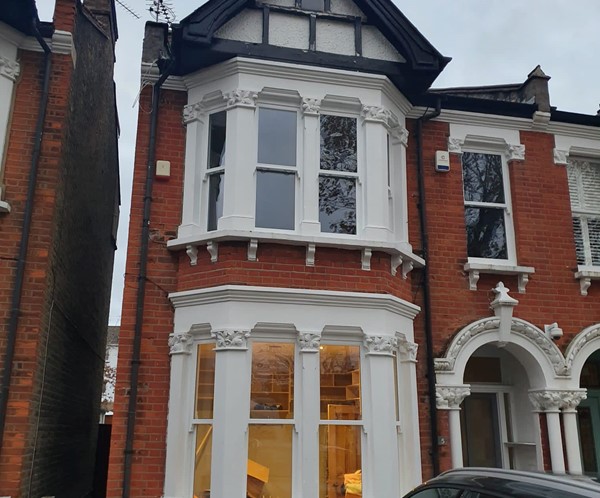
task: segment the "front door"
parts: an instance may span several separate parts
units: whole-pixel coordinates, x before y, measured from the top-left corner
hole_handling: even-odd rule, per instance
[[[463,441],[463,462],[466,467],[502,467],[502,440],[500,432],[498,397],[497,393],[474,392],[465,399],[462,405],[461,418]]]

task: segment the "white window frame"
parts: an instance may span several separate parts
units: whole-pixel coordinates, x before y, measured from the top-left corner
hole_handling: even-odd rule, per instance
[[[212,109],[207,113],[206,120],[206,129],[204,132],[206,146],[202,152],[204,159],[203,158],[204,170],[203,181],[206,185],[204,198],[206,199],[203,205],[203,209],[204,215],[202,220],[205,231],[208,233],[216,232],[218,229],[218,222],[220,217],[216,217],[216,225],[214,230],[209,230],[210,196],[210,181],[213,176],[222,174],[223,203],[227,202],[226,201],[224,189],[225,185],[225,180],[227,161],[227,139],[225,139],[225,164],[214,168],[209,168],[210,158],[209,158],[211,143],[211,131],[210,120],[211,116],[224,111],[226,117],[225,126],[225,131],[227,131],[228,124],[227,111],[224,107],[222,108]]]
[[[465,210],[469,207],[488,208],[493,208],[502,209],[504,213],[504,222],[507,252],[507,259],[501,259],[473,257],[467,255],[467,259],[469,263],[476,263],[491,264],[499,266],[513,266],[517,265],[515,234],[514,227],[514,222],[512,214],[512,204],[510,184],[510,173],[505,150],[498,148],[484,146],[480,147],[469,146],[463,149],[461,155],[461,175],[463,174],[462,161],[462,153],[471,153],[491,155],[496,155],[501,157],[504,196],[505,200],[504,203],[492,203],[468,201],[464,199],[464,175],[461,184],[463,191],[463,202]],[[467,232],[465,227],[465,238]]]

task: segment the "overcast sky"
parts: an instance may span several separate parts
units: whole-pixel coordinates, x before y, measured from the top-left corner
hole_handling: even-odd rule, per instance
[[[595,115],[600,105],[600,27],[600,0],[395,0],[396,4],[416,27],[444,55],[453,58],[433,87],[487,85],[523,82],[530,71],[538,64],[552,78],[549,83],[551,104],[562,110]],[[121,306],[136,129],[138,109],[135,103],[139,88],[139,65],[144,23],[151,19],[147,0],[124,0],[141,18],[137,19],[118,6],[119,35],[115,75],[121,129],[120,156],[122,206],[111,303],[110,324],[119,324]],[[174,0],[170,2],[179,21],[202,5],[205,1]],[[54,0],[37,0],[40,20],[51,20]]]

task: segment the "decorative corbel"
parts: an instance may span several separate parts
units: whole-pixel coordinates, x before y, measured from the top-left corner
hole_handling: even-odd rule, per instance
[[[469,288],[472,292],[477,290],[477,284],[480,277],[480,272],[476,270],[470,270],[468,274],[469,282]]]
[[[257,258],[258,239],[250,239],[248,243],[248,248],[247,257],[248,261],[258,261]]]
[[[494,312],[496,317],[500,318],[499,329],[500,346],[501,345],[508,343],[511,332],[513,309],[520,302],[508,295],[509,289],[504,286],[503,282],[499,282],[493,290],[497,297],[491,302],[490,307]]]
[[[398,267],[402,264],[403,260],[401,255],[400,254],[396,254],[391,256],[391,274],[392,276],[396,276]]]
[[[218,260],[218,243],[213,241],[208,241],[207,246],[207,250],[210,254],[211,260],[212,263],[216,263]]]
[[[362,253],[361,261],[362,263],[362,270],[369,271],[371,270],[371,262],[372,250],[369,248],[363,248]]]
[[[315,259],[316,245],[317,244],[311,243],[307,245],[306,252],[306,266],[309,266],[314,267],[315,265]]]
[[[186,248],[186,253],[190,260],[190,265],[193,266],[197,266],[198,250],[197,246],[191,245],[187,245]]]
[[[403,279],[407,279],[409,273],[413,270],[414,266],[414,265],[413,261],[407,259],[403,261],[402,266],[402,275]]]

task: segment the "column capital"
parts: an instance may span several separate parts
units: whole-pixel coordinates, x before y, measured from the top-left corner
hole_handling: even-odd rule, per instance
[[[197,103],[185,105],[183,109],[182,117],[182,121],[184,125],[186,125],[194,121],[200,120],[200,116],[204,110],[204,106],[201,102],[197,102]]]
[[[449,386],[436,384],[436,400],[437,408],[441,410],[459,410],[460,405],[465,398],[471,394],[470,385],[459,385]]]
[[[193,339],[192,335],[187,332],[180,334],[170,334],[168,339],[169,351],[169,355],[187,354],[192,354]]]
[[[577,408],[581,401],[587,399],[587,389],[576,389],[578,390],[563,391],[561,409],[562,407],[563,412],[576,412]]]
[[[300,348],[300,353],[318,353],[320,349],[321,334],[317,332],[299,332],[298,334],[297,341]]]
[[[227,108],[239,107],[254,108],[256,107],[256,101],[258,97],[257,93],[253,91],[237,89],[224,95],[224,97],[227,102]]]
[[[222,330],[211,331],[211,336],[216,340],[216,351],[233,350],[247,350],[248,348],[247,342],[251,332],[247,330],[241,330],[226,329]]]
[[[416,363],[417,361],[418,344],[408,341],[403,333],[395,333],[398,340],[398,349],[401,360]]]
[[[382,356],[393,356],[398,347],[398,338],[390,336],[369,335],[365,334],[363,341],[363,345],[367,355]]]
[[[320,113],[321,103],[321,99],[311,98],[302,98],[302,104],[301,108],[304,115],[314,116],[318,116]]]
[[[574,410],[581,400],[585,398],[585,392],[574,390],[555,390],[545,389],[547,390],[531,391],[529,393],[529,397],[535,412],[559,413],[561,408],[567,408],[567,411]],[[582,393],[584,397],[580,397]],[[568,407],[572,405],[572,409]]]

